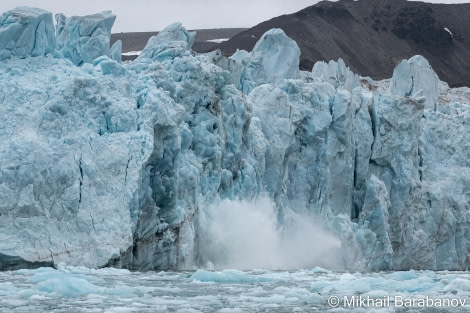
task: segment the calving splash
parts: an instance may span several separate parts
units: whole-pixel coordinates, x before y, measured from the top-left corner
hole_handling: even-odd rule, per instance
[[[56,16],[55,25],[51,14],[41,9],[21,7],[1,14],[0,24],[0,270],[67,264],[94,268],[113,267],[135,270],[176,270],[226,267],[283,269],[325,267],[366,270],[465,270],[469,268],[470,136],[470,92],[468,88],[451,89],[441,81],[421,55],[398,63],[391,80],[377,82],[354,74],[342,61],[317,62],[311,71],[299,71],[300,48],[281,29],[268,30],[250,52],[240,50],[228,59],[218,51],[198,55],[191,50],[195,36],[179,23],[171,24],[150,40],[136,60],[122,63],[120,42],[109,48],[111,28],[116,17],[109,11],[82,17]]]
[[[199,216],[198,231],[199,236],[198,242],[200,265],[214,269],[232,268],[243,269],[263,268],[268,269],[288,269],[311,268],[318,266],[324,266],[330,268],[341,268],[341,244],[339,240],[325,230],[313,216],[307,218],[291,211],[285,222],[280,223],[275,203],[268,196],[264,195],[259,198],[248,201],[220,200],[202,211]]]

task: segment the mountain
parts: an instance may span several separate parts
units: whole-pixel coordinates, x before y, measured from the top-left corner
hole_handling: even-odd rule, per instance
[[[250,268],[295,269],[319,266],[353,270],[427,269],[432,270],[467,270],[470,266],[468,251],[470,244],[470,88],[450,88],[440,80],[422,55],[398,62],[391,79],[378,82],[355,74],[341,61],[317,62],[309,72],[299,70],[301,49],[282,29],[272,29],[261,35],[251,53],[239,52],[227,59],[218,51],[200,55],[191,50],[196,35],[175,22],[150,39],[140,55],[132,62],[121,62],[121,43],[110,45],[111,29],[115,16],[109,11],[82,17],[58,15],[56,27],[49,12],[39,9],[22,7],[0,14],[0,255],[0,269],[6,270],[24,267],[55,266],[64,263],[97,268],[107,266],[139,270],[213,268]]]
[[[398,0],[341,0],[337,2],[323,1],[293,14],[283,15],[261,23],[216,46],[226,55],[232,55],[238,48],[250,51],[265,32],[273,28],[283,29],[287,35],[296,41],[301,50],[300,69],[310,71],[316,61],[327,61],[342,58],[352,70],[364,76],[369,76],[374,79],[382,79],[391,77],[394,67],[400,60],[409,58],[415,55],[424,55],[441,79],[452,86],[470,86],[470,13],[470,4],[436,4]]]

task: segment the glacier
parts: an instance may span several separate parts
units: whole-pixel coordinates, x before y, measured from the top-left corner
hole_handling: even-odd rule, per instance
[[[81,17],[75,16],[67,18],[65,15],[60,13],[56,15],[57,29],[57,50],[61,52],[63,56],[72,61],[74,64],[79,65],[83,63],[90,63],[99,56],[106,56],[110,57],[110,43],[111,29],[116,17],[109,11],[105,11],[101,13]]]
[[[10,11],[0,15],[0,60],[8,59],[13,56],[24,58],[28,56],[40,56],[54,51],[56,43],[56,39],[54,35],[54,27],[51,14],[44,10],[25,7],[19,7]]]
[[[315,222],[322,235],[306,231],[300,247],[303,253],[328,256],[346,269],[381,270],[465,270],[469,267],[470,133],[470,88],[450,88],[439,79],[423,56],[416,56],[397,65],[391,79],[377,82],[353,73],[342,60],[316,63],[311,72],[298,71],[300,51],[296,43],[277,28],[265,33],[250,53],[241,50],[228,59],[218,51],[198,55],[191,50],[195,35],[176,22],[151,39],[134,62],[120,62],[121,43],[109,47],[111,29],[115,16],[109,11],[83,17],[57,16],[54,28],[52,14],[40,9],[20,7],[0,15],[0,143],[0,270],[67,264],[97,268],[109,266],[133,270],[186,269],[208,266],[221,267],[218,257],[206,253],[215,233],[209,231],[214,213],[234,203],[243,206],[268,199],[274,219],[261,215],[244,236],[250,240],[259,230],[274,225],[273,240],[289,237],[302,220]],[[316,267],[318,258],[307,258],[304,267]],[[246,224],[225,222],[226,228]],[[244,249],[237,257],[243,260]]]

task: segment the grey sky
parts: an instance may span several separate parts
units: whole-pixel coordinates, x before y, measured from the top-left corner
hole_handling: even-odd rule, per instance
[[[75,15],[85,15],[100,12],[106,10],[111,10],[118,16],[113,28],[113,32],[151,31],[159,30],[171,23],[179,21],[188,29],[235,27],[250,27],[276,16],[295,12],[301,9],[319,2],[319,0],[197,0],[78,0],[71,1],[60,0],[0,0],[0,13],[18,6],[25,5],[43,8],[55,14],[61,12],[68,16]],[[450,3],[459,3],[470,2],[470,0],[447,0],[434,1],[430,0],[425,2]]]

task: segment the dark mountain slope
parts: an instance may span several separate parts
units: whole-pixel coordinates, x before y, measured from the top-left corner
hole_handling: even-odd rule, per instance
[[[390,78],[395,65],[399,60],[420,54],[427,58],[441,79],[453,86],[470,86],[470,4],[435,4],[419,2],[410,2],[403,0],[341,0],[337,2],[324,1],[293,14],[279,16],[256,26],[235,36],[230,40],[215,46],[227,54],[232,54],[238,48],[250,51],[256,42],[264,32],[272,28],[280,28],[296,41],[301,49],[301,69],[310,70],[315,62],[321,60],[327,61],[342,58],[355,71],[365,76],[370,76],[375,79]]]

